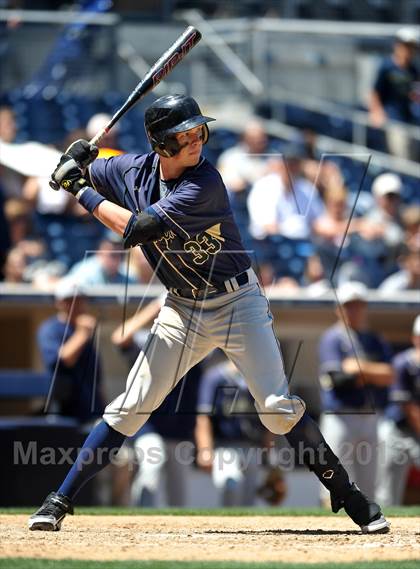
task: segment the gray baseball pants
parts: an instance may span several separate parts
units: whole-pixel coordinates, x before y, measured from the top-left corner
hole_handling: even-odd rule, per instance
[[[127,378],[126,390],[106,407],[103,418],[112,428],[128,436],[135,434],[188,370],[216,348],[221,348],[243,374],[253,398],[262,423],[274,434],[284,434],[289,432],[302,416],[305,410],[305,404],[298,396],[290,396],[279,347],[272,326],[272,317],[267,300],[258,283],[255,273],[251,270],[249,283],[232,292],[223,294],[200,301],[187,299],[168,293],[166,300],[153,326],[143,351],[139,355]]]

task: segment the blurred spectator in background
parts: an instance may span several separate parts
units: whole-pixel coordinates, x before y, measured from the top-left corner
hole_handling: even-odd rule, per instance
[[[250,191],[248,202],[250,221],[249,230],[254,240],[252,244],[256,252],[262,275],[272,273],[272,280],[277,282],[279,286],[296,287],[303,278],[306,259],[313,249],[310,239],[314,221],[323,213],[324,207],[316,188],[302,174],[302,156],[297,153],[294,145],[287,150],[286,156],[272,159],[268,165],[268,174],[256,182]],[[268,284],[266,276],[263,280],[264,285]]]
[[[413,205],[405,208],[402,214],[402,220],[405,232],[405,242],[408,247],[412,249],[420,248],[420,205]]]
[[[103,137],[98,143],[99,151],[98,158],[109,158],[123,153],[119,148],[117,137],[119,128],[117,124],[106,134]],[[98,113],[90,118],[86,126],[86,129],[87,139],[90,140],[96,136],[108,123],[111,119],[111,116],[105,113]],[[86,138],[82,136],[78,138]]]
[[[344,188],[345,185],[343,176],[339,166],[334,161],[330,159],[317,148],[317,141],[318,135],[309,129],[303,129],[300,134],[298,141],[296,143],[299,149],[299,154],[304,158],[301,163],[301,169],[303,176],[309,180],[317,189],[320,197],[325,201],[325,195],[328,190],[334,191],[337,188]]]
[[[9,228],[10,238],[12,245],[19,245],[22,247],[25,242],[33,238],[33,232],[31,214],[30,209],[25,201],[21,199],[12,198],[7,201],[5,205],[5,214]]]
[[[324,213],[314,220],[312,229],[313,233],[313,240],[326,275],[331,278],[337,263],[342,263],[350,258],[351,233],[358,230],[356,220],[352,220],[349,225],[350,212],[347,202],[347,192],[343,186],[338,186],[327,189],[324,196],[325,204],[325,209]]]
[[[407,290],[420,291],[420,247],[418,246],[406,247],[399,257],[399,262],[401,270],[391,275],[385,279],[379,287],[379,291],[384,295],[392,294],[401,291]]]
[[[413,346],[395,356],[393,360],[393,365],[396,372],[397,381],[390,394],[391,402],[386,420],[382,421],[379,431],[380,445],[380,455],[378,475],[378,484],[376,496],[385,506],[402,505],[403,497],[410,465],[420,466],[420,314],[414,321],[412,336]]]
[[[377,465],[377,435],[378,419],[387,402],[388,388],[393,382],[394,378],[389,347],[380,337],[369,331],[367,316],[367,289],[362,283],[348,282],[339,287],[337,291],[338,305],[336,310],[337,322],[322,335],[319,347],[321,398],[323,410],[320,427],[324,434],[328,433],[330,446],[347,468],[350,476],[363,491],[373,496],[375,492],[375,480]],[[321,496],[323,503],[327,501],[328,495],[321,488]]]
[[[309,238],[314,221],[323,213],[323,205],[315,187],[302,175],[301,166],[301,157],[295,154],[291,147],[285,156],[270,160],[268,174],[261,178],[253,185],[248,200],[248,206],[250,217],[250,231],[254,238],[261,239],[271,235],[282,235],[291,239]]]
[[[6,202],[5,213],[8,223],[12,247],[7,255],[4,269],[5,275],[5,282],[25,283],[31,283],[37,288],[49,291],[53,290],[58,279],[64,274],[66,267],[61,263],[52,259],[47,259],[46,251],[43,241],[37,237],[33,228],[31,213],[28,204],[24,200],[12,198]]]
[[[50,178],[50,173],[48,173],[48,167],[45,167],[45,174],[42,176],[29,176],[24,185],[22,193],[23,197],[37,215],[43,216],[52,215],[86,215],[86,211],[73,200],[70,199],[66,192],[52,190],[49,184]],[[75,140],[82,138],[86,138],[86,132],[82,129],[77,129],[70,132],[59,145],[55,149],[59,158],[59,150],[65,151]],[[46,155],[44,159],[52,160]]]
[[[267,161],[274,149],[265,130],[262,122],[253,117],[244,129],[239,143],[224,151],[218,159],[217,166],[227,188],[233,213],[245,246],[248,238],[249,214],[247,204],[247,200],[250,189],[255,182],[265,174]]]
[[[73,204],[74,200],[70,200],[66,192],[57,191],[53,191],[49,185],[49,177],[29,177],[25,182],[22,189],[22,195],[25,200],[37,214],[44,215],[53,214],[58,215],[62,215],[70,213],[74,211]]]
[[[402,181],[395,173],[385,173],[377,177],[371,185],[376,207],[371,208],[362,218],[356,220],[353,224],[357,230],[352,239],[354,253],[360,258],[360,273],[364,275],[364,281],[370,288],[376,288],[386,277],[397,269],[397,259],[402,250],[404,242],[404,230],[401,215],[401,201]]]
[[[308,257],[305,268],[303,284],[308,294],[315,297],[319,296],[331,289],[331,284],[330,275],[327,275],[325,271],[319,255],[315,253]]]
[[[24,182],[24,177],[15,171],[0,165],[0,182],[5,199],[16,198],[20,198],[22,194],[22,186]],[[17,130],[15,116],[13,110],[7,106],[0,106],[0,140],[4,142],[11,143],[15,141]]]
[[[109,230],[99,244],[97,251],[87,251],[85,258],[74,265],[68,274],[74,281],[83,286],[96,285],[135,283],[137,279],[134,275],[127,272],[127,266],[125,262],[128,253],[124,251],[121,237]]]
[[[395,259],[398,248],[404,243],[404,231],[401,216],[401,194],[403,187],[401,179],[398,175],[391,173],[385,173],[377,177],[372,184],[372,192],[376,202],[376,206],[362,218],[368,223],[363,231],[369,235],[366,230],[369,225],[372,232],[372,238],[382,238],[386,246],[391,249]]]
[[[397,32],[391,56],[385,59],[380,66],[374,84],[369,103],[371,122],[377,128],[386,128],[387,142],[389,152],[397,156],[414,159],[413,150],[410,146],[410,138],[399,124],[387,125],[387,119],[412,125],[416,125],[416,117],[413,109],[415,104],[420,104],[420,94],[419,90],[420,72],[414,61],[420,38],[420,33],[418,29],[413,27],[404,27]]]
[[[211,368],[203,375],[199,391],[197,409],[198,413],[195,434],[197,453],[197,466],[204,471],[212,474],[213,483],[221,493],[221,505],[226,506],[253,505],[259,483],[258,476],[261,465],[257,450],[269,443],[269,435],[258,419],[253,399],[246,386],[245,380],[231,361],[226,361]]]
[[[5,202],[2,188],[0,183],[0,282],[4,277],[4,264],[6,259],[7,253],[9,249],[11,244],[10,233],[7,219],[5,213]]]
[[[166,506],[181,507],[186,505],[188,472],[193,461],[193,445],[196,416],[197,396],[201,374],[201,365],[195,365],[167,397],[157,410],[152,413],[148,421],[132,439],[138,466],[132,481],[131,492],[131,505],[155,508],[159,503],[162,480],[165,480]],[[116,329],[112,335],[112,341],[126,356],[131,369],[137,358],[143,357],[140,351],[146,342],[151,323],[158,314],[164,302],[164,296],[152,301]]]
[[[16,139],[17,129],[16,122],[14,113],[11,107],[9,107],[4,105],[0,107],[0,139],[5,142],[12,142]]]
[[[269,142],[268,136],[261,122],[256,119],[251,119],[243,131],[240,143],[226,150],[220,155],[217,166],[223,178],[225,184],[229,192],[236,193],[247,191],[256,181],[264,175],[268,157],[267,154],[273,153],[273,149]]]
[[[27,270],[28,262],[27,257],[23,251],[18,247],[13,247],[7,253],[3,269],[4,275],[4,283],[21,283],[25,282],[25,271]]]
[[[52,401],[49,412],[56,412],[64,416],[72,417],[83,423],[89,423],[101,415],[104,409],[102,393],[102,374],[99,356],[95,344],[96,318],[89,312],[86,299],[83,290],[74,282],[68,279],[63,279],[57,286],[55,296],[57,313],[41,324],[37,334],[38,346],[46,369],[53,379]]]

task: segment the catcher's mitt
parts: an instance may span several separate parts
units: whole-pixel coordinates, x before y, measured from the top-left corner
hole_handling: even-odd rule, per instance
[[[267,471],[266,477],[264,481],[257,491],[258,496],[265,500],[269,505],[279,505],[285,497],[287,492],[286,483],[285,484],[283,473],[279,467],[270,467]]]

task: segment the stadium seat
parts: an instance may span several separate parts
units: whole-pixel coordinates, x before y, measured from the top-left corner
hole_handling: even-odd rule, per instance
[[[22,399],[36,397],[46,397],[50,386],[51,379],[49,374],[27,370],[5,369],[0,369],[0,399]]]

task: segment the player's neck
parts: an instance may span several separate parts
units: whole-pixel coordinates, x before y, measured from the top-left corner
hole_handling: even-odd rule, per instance
[[[180,177],[187,167],[184,164],[175,162],[171,159],[168,159],[161,156],[160,161],[160,176],[162,180],[172,180],[176,179]]]
[[[200,158],[199,156],[197,160],[194,159],[195,164],[190,158],[188,163],[188,159],[179,160],[172,158],[166,158],[161,156],[159,159],[160,165],[160,175],[161,179],[166,181],[170,180],[174,180],[180,177],[184,173],[186,169],[195,166],[199,162]]]

